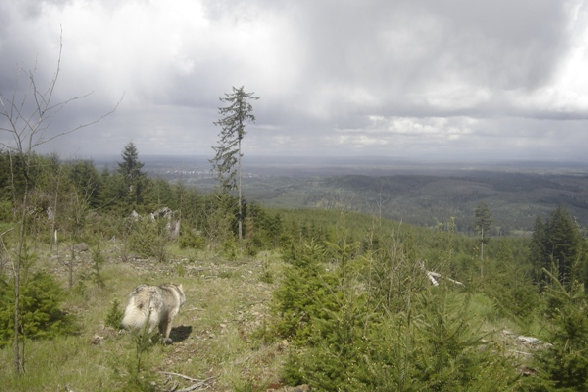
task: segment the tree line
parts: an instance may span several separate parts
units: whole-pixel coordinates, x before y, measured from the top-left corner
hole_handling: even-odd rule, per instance
[[[31,202],[28,211],[28,219],[36,223],[29,228],[41,237],[50,240],[56,229],[61,237],[76,231],[75,225],[91,224],[89,215],[94,219],[100,216],[118,221],[128,218],[133,211],[144,216],[162,207],[168,207],[181,218],[186,235],[197,235],[216,243],[233,240],[239,237],[239,220],[242,219],[242,234],[245,239],[255,238],[257,242],[268,233],[259,233],[264,227],[258,222],[269,219],[260,207],[243,199],[240,213],[236,196],[223,192],[201,193],[180,183],[172,184],[164,180],[147,176],[142,169],[144,165],[134,144],[129,142],[123,149],[115,171],[105,167],[99,169],[90,160],[81,160],[61,162],[55,154],[48,156],[33,154],[30,173],[26,174]],[[5,222],[15,219],[24,189],[25,175],[13,166],[18,165],[9,151],[0,151],[0,215]],[[72,240],[83,241],[84,233],[80,232]]]

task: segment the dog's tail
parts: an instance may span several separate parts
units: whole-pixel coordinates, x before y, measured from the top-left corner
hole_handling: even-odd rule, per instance
[[[128,306],[126,307],[124,315],[121,324],[124,328],[129,329],[140,329],[144,328],[150,314],[150,306],[149,302],[145,303],[144,301],[138,301],[136,297],[131,297]]]

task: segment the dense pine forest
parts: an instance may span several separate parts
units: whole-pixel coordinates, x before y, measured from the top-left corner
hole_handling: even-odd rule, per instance
[[[489,206],[482,204],[471,214],[475,233],[464,234],[456,231],[457,221],[450,219],[434,228],[414,226],[335,206],[321,209],[270,208],[248,201],[245,193],[241,212],[237,195],[221,190],[202,192],[195,188],[146,176],[136,147],[131,143],[123,148],[117,167],[96,167],[92,161],[63,161],[57,156],[32,154],[26,158],[8,151],[0,151],[0,361],[0,386],[7,391],[183,390],[244,391],[288,390],[337,391],[588,391],[588,312],[585,288],[588,283],[588,250],[584,228],[578,225],[564,205],[554,205],[548,217],[537,217],[531,237],[492,236],[495,223]],[[184,284],[187,300],[173,326],[171,346],[121,329],[120,322],[129,292],[140,283],[159,284],[168,282]]]

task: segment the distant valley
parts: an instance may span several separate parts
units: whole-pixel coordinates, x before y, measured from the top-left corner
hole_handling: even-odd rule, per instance
[[[457,230],[471,233],[474,221],[474,211],[479,202],[486,202],[491,207],[494,235],[529,235],[538,216],[545,217],[559,205],[566,206],[581,227],[588,228],[588,165],[577,163],[529,162],[473,163],[452,163],[395,161],[384,158],[317,158],[279,157],[253,158],[245,157],[243,171],[245,198],[267,206],[291,208],[322,208],[360,211],[416,225],[435,227],[454,217]],[[177,182],[208,192],[214,189],[215,183],[207,157],[172,157],[148,156],[142,158],[149,175]],[[114,168],[116,159],[96,161],[96,165],[105,164]]]

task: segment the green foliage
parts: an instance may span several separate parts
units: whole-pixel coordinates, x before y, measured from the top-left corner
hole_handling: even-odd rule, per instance
[[[549,338],[549,346],[536,352],[534,359],[534,365],[538,372],[537,376],[526,380],[525,385],[529,391],[565,391],[569,392],[584,390],[588,390],[588,299],[581,285],[575,282],[567,288],[557,280],[555,276],[544,271],[552,280],[544,294],[552,305],[548,311],[550,317],[548,322]]]
[[[259,278],[261,282],[269,284],[273,284],[274,282],[274,275],[271,271],[269,267],[269,263],[270,264],[268,259],[264,259],[262,263],[262,272]]]
[[[235,198],[229,195],[221,194],[214,194],[206,200],[201,227],[206,238],[211,245],[216,246],[224,243],[235,237],[237,223],[236,216],[237,213],[236,209],[237,205]]]
[[[147,207],[147,211],[154,211],[163,206],[165,206],[174,210],[178,208],[173,189],[170,183],[160,178],[159,178],[144,181],[145,185],[143,191],[144,199],[144,203]]]
[[[111,306],[107,314],[104,322],[105,326],[111,327],[117,330],[121,328],[121,322],[124,314],[123,310],[119,308],[121,302],[116,298],[111,301]]]
[[[155,257],[158,261],[162,262],[167,259],[167,255],[166,246],[169,240],[165,228],[165,222],[162,220],[150,220],[144,219],[133,223],[129,239],[130,247],[133,251],[137,252],[144,257]]]
[[[223,254],[227,259],[232,261],[236,260],[238,251],[238,247],[236,242],[234,238],[232,237],[228,237],[221,245]]]
[[[152,381],[154,378],[149,371],[145,363],[146,355],[153,346],[155,341],[144,330],[143,333],[137,333],[133,334],[133,340],[135,344],[135,361],[130,363],[129,364],[129,378],[128,378],[125,390],[151,391],[155,389]],[[145,330],[147,327],[146,323]]]
[[[76,328],[73,317],[62,310],[60,306],[64,298],[64,293],[52,276],[44,272],[37,272],[21,282],[20,311],[20,332],[28,339],[50,339],[56,336],[76,333]],[[12,285],[0,281],[0,347],[9,343],[13,337],[14,319],[14,289]]]
[[[401,244],[397,238],[392,241],[378,242],[379,246],[362,255],[357,244],[345,242],[326,245],[308,244],[291,250],[287,257],[291,265],[280,287],[275,291],[276,311],[279,317],[275,327],[283,336],[291,338],[297,345],[292,349],[284,368],[283,378],[290,384],[309,383],[316,391],[372,391],[376,390],[493,391],[511,390],[516,379],[514,368],[499,352],[499,346],[488,346],[482,328],[482,321],[493,312],[492,303],[487,297],[452,292],[445,288],[428,289],[424,280],[417,277],[425,274],[415,267],[410,245]]]
[[[516,260],[513,254],[510,241],[506,239],[494,240],[494,244],[497,248],[496,254],[487,260],[485,277],[478,285],[480,291],[491,297],[499,315],[514,321],[523,329],[527,328],[539,309],[542,302],[537,287],[533,284],[531,268],[526,262],[524,258]]]
[[[215,156],[211,161],[213,168],[217,175],[221,189],[225,192],[229,192],[237,188],[237,165],[240,161],[242,155],[241,148],[241,143],[246,133],[245,128],[246,123],[255,121],[255,117],[252,113],[253,109],[249,101],[259,99],[252,93],[247,93],[243,87],[237,88],[233,87],[233,92],[219,99],[228,106],[218,108],[220,119],[213,124],[221,127],[218,144],[212,148],[215,150]]]
[[[41,183],[44,176],[54,168],[55,156],[44,156],[31,152],[30,154],[20,153],[13,151],[1,150],[0,155],[0,187],[3,193],[0,193],[0,199],[12,199],[14,202],[21,201],[25,188],[25,181],[30,191],[35,189],[37,185]]]
[[[327,255],[324,247],[314,242],[297,246],[293,245],[285,258],[290,265],[285,271],[282,284],[275,292],[274,312],[280,317],[275,327],[278,334],[282,337],[302,341],[310,338],[315,320],[322,318],[326,309],[335,305],[329,302],[329,290],[328,283],[330,279],[323,264]]]
[[[512,365],[496,352],[497,347],[488,347],[484,340],[486,336],[481,330],[481,318],[474,318],[469,305],[470,297],[466,295],[456,295],[440,289],[420,297],[419,316],[415,317],[415,336],[413,344],[416,352],[414,360],[417,380],[423,385],[422,390],[449,391],[460,391],[483,390],[490,391],[507,390],[512,386],[516,377]]]
[[[132,345],[127,351],[125,356],[121,358],[114,358],[111,364],[113,372],[113,378],[118,381],[119,387],[117,390],[127,392],[152,392],[157,390],[156,378],[154,373],[150,369],[153,364],[150,356],[153,347],[157,339],[152,339],[153,337],[143,331],[141,332],[132,334]]]
[[[255,203],[248,203],[246,206],[245,233],[245,237],[248,241],[247,246],[251,248],[251,253],[254,254],[261,249],[270,249],[279,247],[284,230],[282,217],[279,213],[271,214]]]
[[[239,240],[243,240],[243,231],[244,215],[242,185],[242,141],[246,133],[245,128],[246,123],[255,121],[250,101],[259,98],[250,93],[245,92],[244,87],[238,89],[233,86],[233,93],[220,98],[220,100],[228,105],[217,109],[221,118],[213,124],[221,127],[218,143],[213,147],[216,156],[210,160],[213,170],[217,175],[220,192],[228,195],[234,190],[238,190],[238,211],[237,215]]]
[[[551,271],[553,267],[557,273],[557,279],[565,285],[580,277],[582,268],[576,265],[582,260],[581,255],[582,238],[578,227],[566,209],[558,206],[544,222],[539,218],[537,219],[530,248],[531,248],[530,259],[535,268],[536,278],[539,282],[546,283],[549,279],[543,272],[543,270]]]
[[[489,237],[492,220],[490,209],[487,203],[482,202],[478,204],[475,210],[475,225],[474,229],[479,236],[480,246],[480,258],[483,264],[484,262],[484,249],[486,244],[488,244],[490,237]],[[484,263],[481,268],[481,273],[482,277],[484,276]]]
[[[475,210],[475,231],[481,236],[481,240],[483,243],[487,243],[487,236],[489,235],[492,222],[492,218],[490,208],[486,202],[480,202]]]
[[[121,213],[128,214],[137,206],[128,202],[128,192],[129,188],[125,185],[124,178],[120,173],[113,173],[111,174],[107,171],[103,171],[100,178],[101,184],[101,191],[99,195],[99,199],[100,207],[119,214]]]
[[[13,213],[14,215],[12,202],[9,200],[1,200],[0,198],[0,222],[9,222],[13,220]]]
[[[101,188],[101,183],[99,175],[92,161],[84,160],[79,161],[75,161],[68,165],[68,177],[77,190],[92,207],[97,207],[99,204],[99,200]]]
[[[99,247],[97,247],[92,250],[92,277],[96,285],[101,288],[105,288],[105,284],[101,272],[102,267],[105,263],[105,259]]]
[[[181,249],[189,248],[198,249],[203,249],[205,243],[204,239],[193,231],[188,229],[188,230],[185,229],[181,231],[179,239],[179,245]]]
[[[142,171],[144,164],[139,160],[138,151],[134,143],[131,142],[125,146],[121,155],[123,160],[124,161],[118,163],[118,172],[122,177],[127,191],[126,195],[131,203],[138,204],[142,203],[144,195],[143,190],[145,186],[145,175]]]

